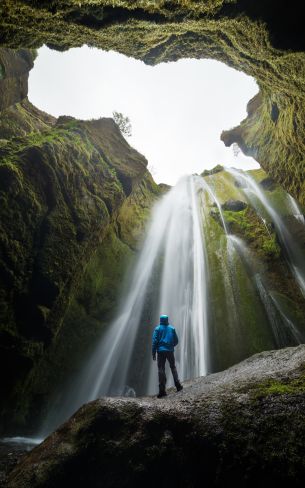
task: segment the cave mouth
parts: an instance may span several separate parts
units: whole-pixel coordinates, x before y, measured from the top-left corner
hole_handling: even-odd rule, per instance
[[[221,131],[239,124],[246,115],[246,103],[257,93],[258,88],[254,79],[218,61],[203,59],[184,59],[174,62],[162,63],[153,67],[113,51],[108,52],[86,46],[63,52],[55,51],[43,46],[39,51],[29,78],[29,99],[37,107],[54,116],[66,115],[85,120],[112,117],[115,110],[129,117],[132,125],[132,134],[129,139],[130,144],[146,156],[149,162],[148,167],[157,183],[175,184],[180,177],[186,173],[200,173],[219,164],[245,169],[254,169],[259,167],[258,163],[253,159],[224,146],[220,139]]]

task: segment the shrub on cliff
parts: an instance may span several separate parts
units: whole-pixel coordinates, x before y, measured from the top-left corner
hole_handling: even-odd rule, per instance
[[[118,125],[120,130],[123,135],[130,137],[132,134],[132,128],[130,120],[128,117],[119,112],[113,111],[113,118],[117,125]]]

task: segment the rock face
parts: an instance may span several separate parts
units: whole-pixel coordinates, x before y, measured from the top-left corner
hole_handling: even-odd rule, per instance
[[[25,49],[13,50],[4,48],[0,48],[0,112],[14,104],[23,100],[27,96],[28,90],[28,75],[30,70],[33,66],[33,62],[35,55],[35,51]]]
[[[1,41],[3,45],[15,48],[38,47],[45,43],[49,46],[61,50],[87,44],[108,50],[112,49],[143,60],[147,63],[154,64],[164,61],[174,61],[180,58],[212,58],[223,62],[254,77],[259,85],[259,94],[248,104],[248,116],[239,127],[223,133],[222,138],[226,145],[236,142],[246,154],[254,156],[271,177],[280,183],[301,203],[305,203],[304,170],[304,103],[305,65],[302,5],[296,3],[290,8],[285,1],[252,2],[241,0],[211,0],[207,2],[156,2],[111,0],[83,1],[78,3],[67,0],[62,1],[44,2],[4,0],[1,5]]]
[[[182,392],[178,393],[171,392],[166,399],[148,398],[129,399],[125,398],[103,398],[84,406],[68,421],[23,459],[9,477],[8,488],[41,488],[69,486],[95,488],[99,487],[166,486],[227,486],[231,483],[235,486],[254,486],[285,482],[292,486],[302,486],[305,474],[305,378],[304,374],[305,356],[305,345],[299,347],[261,353],[225,371],[186,383]]]
[[[238,212],[244,210],[247,206],[248,205],[244,202],[239,200],[233,200],[231,199],[222,204],[222,209],[225,210],[229,211]]]
[[[275,228],[269,214],[257,205],[257,200],[253,199],[253,195],[244,191],[245,182],[228,171],[221,171],[202,178],[217,198],[222,211],[222,217],[213,198],[205,192],[203,210],[205,215],[204,228],[207,265],[209,272],[209,338],[210,372],[220,371],[243,359],[263,350],[295,345],[305,340],[305,300],[292,271],[286,260],[285,249]],[[293,216],[287,195],[279,185],[274,184],[272,189],[262,190],[264,197],[290,234],[290,240],[300,244],[300,252],[303,257],[305,225]],[[258,186],[258,190],[262,188],[261,182],[266,180],[266,173],[262,169],[245,172]],[[300,332],[300,340],[293,339],[289,323],[293,323]],[[230,237],[225,236],[224,224]]]
[[[34,107],[26,97],[28,71],[32,63],[31,51],[20,51],[1,50],[6,79],[12,80],[20,75],[24,83],[22,91],[17,81],[18,90],[1,97],[3,109],[0,120],[0,257],[0,368],[8,373],[1,378],[1,413],[7,427],[12,422],[22,426],[29,410],[35,412],[42,400],[74,361],[82,357],[110,316],[125,269],[135,249],[150,207],[160,191],[146,168],[147,160],[129,145],[112,119],[103,119],[87,122],[67,117],[54,118]],[[69,343],[72,351],[68,356],[65,348]]]

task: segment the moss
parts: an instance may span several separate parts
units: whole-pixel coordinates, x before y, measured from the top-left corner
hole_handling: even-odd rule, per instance
[[[239,187],[235,185],[234,179],[231,174],[224,170],[212,175],[205,178],[207,182],[217,196],[218,200],[219,200],[220,204],[223,204],[227,201],[232,199],[234,200],[238,200],[246,202],[245,196],[244,196]]]
[[[250,394],[251,398],[255,400],[259,400],[268,396],[273,395],[296,395],[305,393],[305,375],[304,373],[295,378],[289,378],[281,380],[277,380],[269,379],[259,384],[255,384],[255,386],[250,388]]]
[[[222,226],[219,221],[210,216],[212,202],[206,194],[204,201],[204,228],[206,251],[206,257],[208,264],[209,275],[208,280],[208,288],[210,292],[208,297],[209,305],[209,335],[210,371],[218,371],[230,366],[254,353],[274,346],[272,335],[269,328],[264,309],[257,295],[252,278],[242,258],[228,246],[227,240]],[[212,178],[216,188],[223,188],[223,175],[219,173]],[[222,193],[217,193],[218,197],[222,198]],[[229,189],[225,188],[225,195]]]
[[[112,319],[116,310],[126,271],[133,261],[136,247],[142,236],[143,230],[152,204],[161,191],[148,173],[143,180],[126,200],[108,227],[104,238],[90,258],[82,277],[70,297],[70,302],[63,319],[62,324],[52,344],[45,353],[43,357],[32,370],[23,389],[22,399],[17,400],[15,406],[16,414],[12,421],[20,426],[29,419],[29,412],[36,411],[35,423],[39,421],[49,409],[49,402],[53,402],[60,398],[60,393],[68,387],[71,377],[77,376],[79,370],[88,358],[104,330]]]
[[[158,188],[146,171],[146,159],[130,147],[120,134],[114,123],[109,119],[88,122],[60,119],[58,123],[41,114],[39,123],[31,125],[38,113],[29,103],[21,103],[5,115],[8,122],[11,118],[16,124],[16,135],[1,148],[0,159],[0,289],[1,315],[0,334],[3,339],[1,343],[1,368],[8,364],[14,372],[6,385],[2,403],[8,413],[12,405],[17,405],[16,418],[23,418],[31,407],[41,400],[33,400],[31,396],[37,384],[35,378],[40,377],[40,386],[35,390],[38,399],[46,393],[45,387],[52,383],[37,373],[40,367],[49,376],[41,365],[41,357],[51,358],[46,352],[62,334],[62,327],[72,330],[71,341],[75,347],[75,354],[79,358],[81,347],[86,348],[109,315],[114,303],[117,290],[124,268],[122,257],[131,251],[117,236],[109,246],[114,248],[110,251],[105,240],[105,253],[108,248],[109,256],[95,262],[85,271],[106,235],[111,221],[114,230],[119,227],[115,220],[128,194],[132,200],[138,192],[146,203],[146,215],[149,205],[149,195],[158,195]],[[139,215],[132,220],[130,212],[130,233],[140,218],[144,219],[140,212],[141,200],[139,197]],[[86,285],[78,301],[76,291],[84,278]],[[71,300],[71,320],[63,320]],[[58,372],[58,363],[54,359],[53,381]],[[104,270],[103,281],[97,272],[100,265]],[[16,402],[16,396],[22,398],[23,406]],[[73,320],[79,325],[77,330],[73,330]],[[62,349],[59,355],[64,360],[64,354]],[[94,304],[88,301],[91,294]],[[65,345],[69,342],[65,334]],[[122,216],[120,224],[123,229],[123,220]],[[144,182],[141,190],[141,182],[144,177]],[[104,317],[102,321],[96,315]],[[85,324],[82,329],[82,318]]]
[[[5,76],[5,70],[4,66],[0,61],[0,80],[4,78]]]
[[[223,134],[223,139],[227,145],[236,141],[246,154],[253,155],[267,172],[290,193],[302,203],[305,203],[304,196],[304,173],[305,165],[303,156],[304,148],[302,137],[302,122],[304,115],[300,107],[301,99],[296,94],[293,102],[288,91],[284,93],[265,88],[261,93],[261,99],[255,111],[251,112],[238,128]],[[280,107],[280,115],[275,125],[270,116],[271,106],[275,100]],[[285,139],[285,145],[282,144]]]
[[[249,116],[240,126],[223,134],[223,140],[228,145],[237,142],[246,154],[253,155],[275,180],[279,182],[300,201],[304,203],[304,110],[303,98],[305,74],[304,69],[304,42],[301,6],[283,10],[283,4],[274,1],[266,3],[223,0],[166,2],[107,0],[90,1],[32,2],[5,0],[1,5],[1,43],[11,47],[38,47],[44,44],[62,50],[86,44],[108,50],[113,50],[141,59],[150,64],[176,60],[180,58],[214,58],[256,78],[261,92],[249,105]]]
[[[229,232],[241,239],[239,246],[227,241],[218,209],[212,198],[205,193],[204,201],[206,252],[210,273],[208,281],[210,290],[209,303],[210,314],[209,322],[211,359],[211,371],[222,369],[234,363],[237,357],[241,359],[258,351],[277,347],[265,306],[258,292],[256,280],[256,275],[260,276],[280,310],[285,317],[286,322],[281,325],[285,332],[289,321],[294,324],[300,336],[305,333],[302,321],[304,306],[304,299],[286,262],[273,228],[268,221],[264,222],[253,207],[249,204],[241,211],[222,210]],[[241,187],[234,185],[235,181],[231,174],[223,171],[204,178],[222,205],[233,198],[245,202],[245,197]],[[278,198],[278,212],[287,212],[286,204],[287,194],[276,186],[271,193],[270,199],[275,192]],[[253,177],[259,182],[266,178],[264,170],[255,170]],[[281,317],[277,316],[276,320],[281,323]],[[290,344],[295,344],[289,335]]]
[[[9,140],[14,137],[20,136],[24,136],[30,133],[40,132],[47,129],[55,123],[55,118],[41,111],[35,107],[26,99],[21,102],[14,105],[2,111],[0,121],[0,130],[1,138],[5,140]]]
[[[225,210],[223,212],[224,217],[230,229],[233,233],[242,237],[253,246],[256,248],[258,256],[264,257],[265,254],[268,258],[279,259],[281,252],[281,250],[274,232],[272,232],[271,227],[268,229],[267,225],[260,219],[251,207],[248,207],[243,210],[236,212]]]
[[[215,174],[220,172],[224,170],[224,167],[221,165],[219,164],[209,170],[204,170],[201,174],[202,178],[203,177]]]

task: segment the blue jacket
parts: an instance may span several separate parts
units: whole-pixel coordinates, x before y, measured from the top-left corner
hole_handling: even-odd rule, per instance
[[[175,328],[173,326],[160,324],[155,329],[153,334],[152,347],[152,354],[155,355],[157,350],[158,352],[165,351],[174,351],[174,347],[178,344],[178,339]]]

